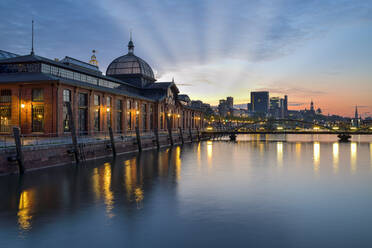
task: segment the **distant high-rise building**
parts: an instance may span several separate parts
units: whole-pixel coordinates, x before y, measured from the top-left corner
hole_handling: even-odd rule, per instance
[[[247,106],[248,111],[251,112],[252,112],[252,104],[250,103],[248,103]]]
[[[359,118],[358,109],[356,105],[355,108],[355,114],[354,118],[357,119]]]
[[[267,114],[269,110],[269,92],[267,91],[261,91],[259,92],[251,92],[251,97],[252,111],[255,111],[253,112],[258,113]]]
[[[229,108],[233,108],[233,97],[230,96],[226,98],[226,102]]]
[[[286,117],[288,116],[288,96],[286,95],[284,96],[283,107],[283,116]]]

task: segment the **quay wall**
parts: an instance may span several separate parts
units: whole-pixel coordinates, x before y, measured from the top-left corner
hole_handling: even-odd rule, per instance
[[[72,144],[46,144],[48,145],[26,146],[22,146],[22,150],[25,172],[29,171],[51,167],[65,165],[75,165],[75,157]],[[80,155],[79,158],[82,161],[94,160],[95,159],[114,156],[113,155],[110,138],[105,140],[97,140],[80,144],[78,150]],[[17,159],[17,155],[15,147],[0,149],[0,175],[19,173],[19,167]],[[127,137],[122,139],[115,139],[114,142],[117,156],[118,155],[140,151],[136,137]],[[141,146],[142,150],[157,149],[157,143],[154,136],[141,136]],[[191,136],[186,131],[183,135],[184,143],[196,142],[200,137],[197,132],[193,132]],[[159,143],[160,147],[171,146],[171,141],[168,135],[159,135]],[[178,145],[182,144],[182,139],[179,133],[173,133],[173,144]]]

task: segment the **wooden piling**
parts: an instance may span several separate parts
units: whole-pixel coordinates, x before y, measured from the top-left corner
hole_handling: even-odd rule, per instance
[[[172,133],[172,129],[171,125],[170,120],[167,116],[166,120],[167,118],[168,132],[169,138],[171,146],[172,146],[174,145]]]
[[[156,143],[158,149],[160,149],[159,135],[158,130],[156,127],[154,130],[155,135],[155,139]]]
[[[141,138],[140,136],[139,127],[136,127],[135,131],[136,129],[136,134],[138,149],[140,153],[142,150]]]
[[[69,125],[71,133],[73,147],[74,151],[75,159],[76,163],[78,163],[80,162],[78,146],[76,132],[74,119],[72,111],[71,104],[70,102],[67,102],[65,103],[66,105],[69,117]]]
[[[13,127],[13,134],[15,141],[17,155],[17,159],[19,171],[20,174],[24,174],[25,170],[24,165],[24,160],[23,155],[21,142],[20,135],[20,128],[18,127]]]
[[[111,126],[109,126],[109,133],[110,137],[111,145],[113,156],[114,157],[116,157],[116,149],[114,139],[113,131]]]
[[[193,142],[192,131],[191,132],[191,127],[189,127],[189,131],[190,141]]]
[[[182,144],[184,144],[183,132],[181,127],[179,127],[179,132]]]

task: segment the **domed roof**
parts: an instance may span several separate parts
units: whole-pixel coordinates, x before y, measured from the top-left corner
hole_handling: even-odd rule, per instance
[[[134,55],[133,50],[134,52],[134,45],[131,39],[128,45],[128,54],[122,56],[117,58],[111,62],[106,71],[106,75],[111,76],[122,76],[137,75],[142,76],[147,79],[155,81],[154,73],[149,64],[142,59]]]

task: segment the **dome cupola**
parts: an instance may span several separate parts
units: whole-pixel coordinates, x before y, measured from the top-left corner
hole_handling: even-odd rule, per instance
[[[128,46],[128,54],[124,55],[117,58],[111,62],[107,69],[106,74],[108,76],[114,77],[123,81],[140,87],[144,87],[147,85],[156,81],[153,71],[147,62],[140,58],[134,55],[134,44],[131,37]]]

